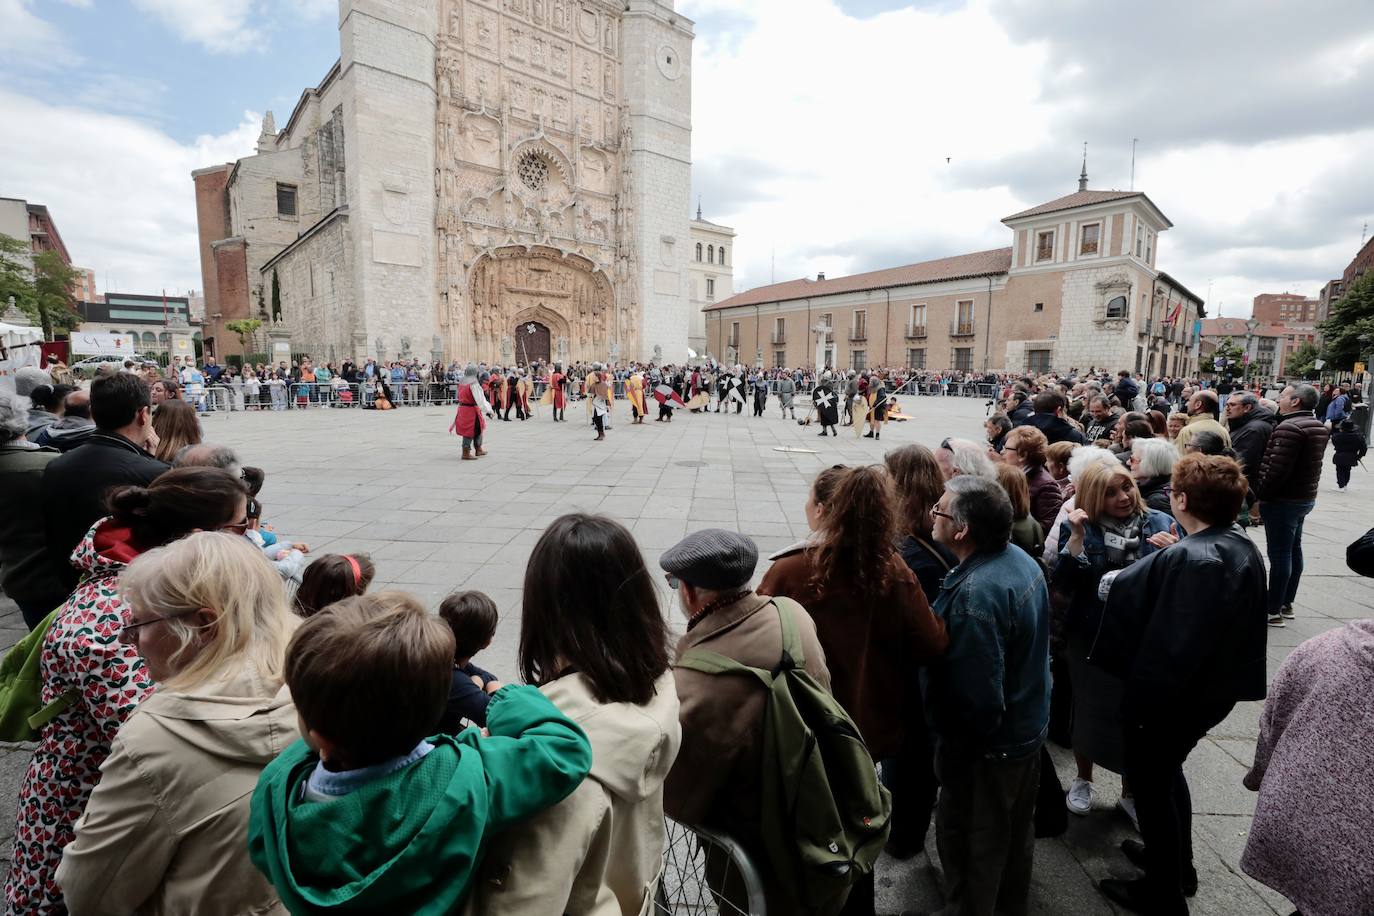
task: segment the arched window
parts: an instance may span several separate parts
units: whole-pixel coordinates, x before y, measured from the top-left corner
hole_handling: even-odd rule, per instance
[[[703,247],[702,243],[696,243],[696,258],[697,262],[701,262],[703,259]]]
[[[726,249],[723,244],[719,249],[719,265],[726,265]]]
[[[1127,315],[1127,300],[1125,296],[1116,296],[1107,302],[1106,311],[1106,317],[1110,319],[1113,318],[1125,318]]]
[[[708,263],[715,263],[714,250],[714,246],[712,245],[707,248],[708,256]]]

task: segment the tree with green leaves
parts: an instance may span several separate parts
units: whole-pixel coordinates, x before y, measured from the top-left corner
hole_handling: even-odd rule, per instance
[[[244,355],[252,352],[251,342],[252,336],[262,327],[262,322],[257,319],[240,319],[226,322],[225,329],[238,335]]]
[[[32,306],[34,291],[29,256],[30,247],[28,241],[0,234],[0,312],[5,309],[11,297],[15,299],[16,304],[27,313]]]
[[[80,324],[80,315],[75,311],[73,294],[78,272],[66,264],[56,251],[44,251],[30,256],[30,242],[0,234],[0,311],[12,296],[17,307],[42,327],[45,337],[51,341],[55,331],[68,331]]]
[[[1244,353],[1242,348],[1234,343],[1231,337],[1226,337],[1218,345],[1213,354],[1201,358],[1199,365],[1199,370],[1204,373],[1214,373],[1219,371],[1214,365],[1217,358],[1224,358],[1227,362],[1224,370],[1232,370],[1239,367]]]
[[[1293,353],[1288,356],[1284,366],[1285,374],[1291,378],[1305,379],[1315,371],[1315,362],[1321,355],[1312,342],[1304,342],[1295,349]]]
[[[1350,370],[1356,361],[1364,361],[1374,349],[1374,270],[1369,270],[1346,289],[1342,297],[1332,305],[1328,319],[1319,325],[1323,338],[1323,358],[1327,361],[1329,369]]]
[[[36,254],[33,259],[33,270],[36,307],[29,312],[41,323],[46,339],[52,340],[56,331],[68,332],[81,324],[81,318],[75,307],[74,291],[78,275],[77,271],[65,262],[57,251],[47,250]]]

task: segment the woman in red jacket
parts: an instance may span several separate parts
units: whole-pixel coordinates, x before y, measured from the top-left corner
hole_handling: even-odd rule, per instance
[[[831,676],[832,692],[855,722],[875,761],[896,756],[907,726],[924,715],[911,684],[920,664],[942,655],[949,640],[942,622],[935,618],[916,578],[895,548],[897,527],[896,501],[891,480],[880,467],[835,467],[821,472],[813,484],[805,510],[813,535],[808,541],[773,556],[774,561],[757,590],[760,595],[788,597],[800,603],[813,618]],[[873,888],[856,883],[843,913],[873,913]]]

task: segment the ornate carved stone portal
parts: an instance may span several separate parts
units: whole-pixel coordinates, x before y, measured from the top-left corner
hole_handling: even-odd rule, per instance
[[[614,342],[630,354],[638,351],[637,263],[633,214],[624,204],[630,188],[628,145],[622,126],[620,36],[623,2],[608,0],[439,0],[435,84],[437,88],[435,181],[439,320],[450,353],[502,363],[501,339],[510,337],[515,360],[526,361],[519,345],[530,338],[526,324],[547,329],[552,357],[566,338],[568,359],[606,360]]]
[[[514,361],[521,363],[550,358],[551,341],[566,339],[569,360],[604,360],[627,329],[618,326],[616,302],[611,283],[591,260],[544,247],[510,246],[483,255],[469,272],[475,357],[491,362],[502,361],[502,340],[509,337],[514,343]]]

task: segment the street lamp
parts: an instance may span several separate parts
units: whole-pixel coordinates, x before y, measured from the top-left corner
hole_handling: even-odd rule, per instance
[[[1252,350],[1254,335],[1256,330],[1261,323],[1257,320],[1253,318],[1245,322],[1246,330],[1246,365],[1243,370],[1243,381],[1250,373],[1250,368],[1256,364],[1257,360],[1256,358],[1257,354]]]

